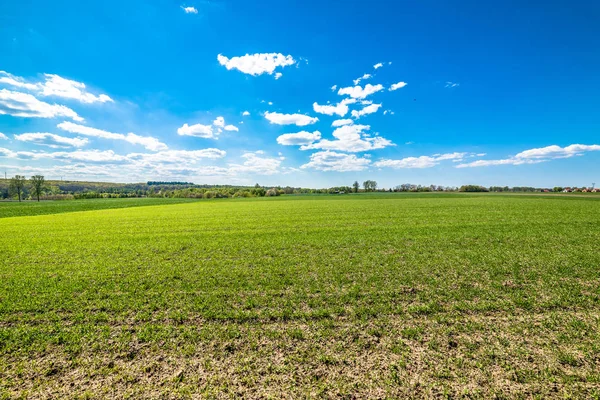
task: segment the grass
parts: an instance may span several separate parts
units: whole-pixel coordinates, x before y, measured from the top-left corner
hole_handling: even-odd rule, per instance
[[[125,208],[156,205],[177,204],[198,201],[194,199],[172,198],[124,198],[118,199],[99,199],[77,200],[43,201],[39,202],[35,201],[26,201],[19,203],[15,201],[0,201],[0,218],[53,214],[118,208]]]
[[[0,219],[0,397],[11,398],[239,398],[324,397],[363,398],[438,397],[501,398],[600,398],[600,225],[600,201],[591,198],[483,195],[362,195],[211,201]]]

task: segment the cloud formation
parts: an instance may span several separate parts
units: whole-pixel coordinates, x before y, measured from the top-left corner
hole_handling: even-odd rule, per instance
[[[456,166],[457,168],[478,167],[501,165],[512,165],[533,164],[550,161],[554,159],[569,158],[576,156],[582,156],[585,152],[596,151],[600,151],[600,145],[593,144],[593,145],[573,144],[565,147],[561,147],[557,145],[552,145],[540,148],[529,149],[505,159],[487,160],[478,160],[473,162],[460,164]]]
[[[44,74],[45,82],[36,82],[28,81],[21,77],[15,76],[4,71],[0,71],[0,84],[3,84],[34,92],[38,95],[52,97],[57,97],[76,100],[83,103],[90,104],[100,102],[98,103],[114,102],[112,98],[105,94],[95,95],[88,91],[86,85],[82,82],[67,79],[55,74]]]
[[[450,160],[457,161],[461,161],[466,157],[472,156],[472,153],[460,152],[453,152],[455,153],[437,154],[431,156],[409,157],[401,159],[385,159],[375,162],[372,166],[379,167],[387,167],[396,169],[413,168],[417,169],[424,168],[430,168],[436,166],[442,161]]]
[[[353,117],[358,119],[362,116],[370,114],[376,113],[382,105],[383,104],[370,104],[365,107],[361,110],[352,110],[351,115]]]
[[[344,88],[340,88],[338,92],[339,95],[348,95],[353,98],[358,99],[363,99],[372,94],[384,89],[382,85],[380,84],[375,85],[367,84],[364,88],[360,86],[348,87]]]
[[[401,88],[405,87],[408,84],[405,82],[401,82],[403,81],[396,83],[391,85],[389,89],[387,90],[391,91],[394,91]]]
[[[82,147],[88,144],[89,140],[85,138],[69,138],[50,133],[24,133],[22,134],[14,135],[15,140],[32,143],[38,145],[42,145],[54,148]]]
[[[157,139],[153,137],[140,136],[133,133],[122,134],[118,133],[114,133],[69,122],[62,122],[56,126],[65,131],[92,137],[96,137],[106,139],[125,141],[131,144],[140,145],[151,151],[159,151],[168,149],[167,145],[161,142]]]
[[[35,118],[46,118],[65,117],[70,118],[76,121],[83,121],[83,118],[79,116],[76,112],[66,106],[54,104],[50,104],[39,100],[31,94],[12,91],[5,89],[0,89],[0,114],[3,114],[20,117]]]
[[[291,125],[304,126],[316,123],[318,120],[318,118],[302,114],[285,114],[274,112],[266,112],[264,115],[267,120],[272,124],[283,125]]]
[[[302,169],[309,169],[307,168],[323,171],[335,171],[340,172],[357,171],[361,171],[367,168],[371,162],[369,158],[365,157],[357,157],[357,155],[340,153],[332,151],[322,151],[311,154],[309,162],[301,166]]]
[[[286,56],[280,53],[257,53],[255,54],[245,54],[247,55],[229,58],[221,54],[220,53],[217,57],[218,62],[229,70],[236,69],[246,74],[254,76],[265,74],[274,75],[276,68],[282,68],[296,64],[296,60],[290,55]],[[275,78],[277,79],[281,77],[281,73],[276,73]]]
[[[198,10],[194,7],[193,6],[189,6],[185,7],[186,6],[181,6],[181,7],[187,15],[188,14],[198,14]]]
[[[312,133],[306,131],[302,131],[297,133],[288,133],[281,135],[277,139],[277,143],[284,145],[308,145],[316,141],[321,139],[321,134],[319,131],[315,131]]]
[[[332,134],[337,140],[323,139],[317,142],[299,147],[302,150],[316,149],[323,150],[332,150],[350,152],[360,152],[383,148],[394,145],[391,141],[379,136],[372,137],[364,131],[370,130],[370,125],[346,125],[336,128]]]

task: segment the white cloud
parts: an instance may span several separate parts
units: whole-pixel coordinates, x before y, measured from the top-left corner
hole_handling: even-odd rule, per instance
[[[14,138],[19,141],[25,142],[29,142],[35,144],[48,146],[53,148],[66,147],[82,147],[88,144],[89,140],[85,138],[70,138],[57,135],[50,133],[22,133],[24,134],[14,135]]]
[[[389,89],[389,91],[394,91],[401,88],[405,87],[408,84],[405,82],[401,82],[403,81],[396,83],[391,85]]]
[[[561,147],[557,145],[553,145],[541,148],[537,148],[526,150],[506,159],[488,160],[478,160],[473,162],[456,165],[457,168],[478,167],[500,165],[511,165],[534,164],[549,161],[554,159],[569,158],[575,156],[580,156],[589,151],[600,151],[600,145],[591,145],[573,144],[565,147]]]
[[[372,76],[371,74],[365,73],[362,77],[356,78],[358,79],[353,80],[353,82],[355,86],[359,84],[362,81],[360,80],[365,80],[371,78]]]
[[[151,151],[157,151],[166,150],[168,147],[157,139],[153,137],[140,136],[133,133],[122,134],[118,133],[114,133],[77,124],[69,122],[61,122],[57,127],[68,132],[81,134],[86,136],[104,138],[104,139],[121,140],[136,145],[140,145]]]
[[[340,88],[338,92],[339,95],[348,95],[353,98],[363,99],[372,94],[384,89],[381,84],[374,85],[368,84],[363,88],[360,86],[348,87],[344,88]]]
[[[83,103],[93,103],[97,102],[104,103],[113,101],[110,97],[104,94],[96,95],[88,92],[84,83],[64,78],[54,74],[44,74],[45,82],[37,82],[33,83],[27,82],[24,78],[15,76],[0,70],[0,84],[5,84],[31,91],[44,96],[51,96],[77,100]]]
[[[360,118],[362,116],[374,113],[376,113],[378,110],[382,105],[383,104],[371,104],[361,109],[363,110],[353,110],[351,113],[352,117],[356,118]]]
[[[222,116],[218,116],[213,122],[213,125],[217,127],[224,127],[225,125],[225,121],[223,117]]]
[[[253,153],[249,152],[242,155],[242,157],[245,161],[241,164],[229,164],[228,173],[233,174],[238,174],[249,173],[263,175],[272,175],[278,173],[282,162],[283,161],[279,158],[264,157],[264,151],[258,151]]]
[[[313,108],[315,112],[327,115],[331,115],[336,114],[342,117],[347,114],[349,109],[348,104],[353,104],[357,100],[349,98],[343,100],[336,105],[320,105],[316,102],[313,103]]]
[[[448,81],[447,83],[446,81],[445,87],[448,88],[454,88],[460,86],[460,84],[458,83]]]
[[[264,115],[267,120],[272,124],[285,125],[289,125],[294,124],[298,126],[304,126],[316,123],[318,120],[318,118],[302,114],[285,114],[274,112],[266,112]]]
[[[360,171],[366,169],[372,161],[365,157],[358,157],[355,155],[344,154],[331,151],[320,151],[312,154],[308,163],[301,166],[300,168],[305,169],[310,168],[323,171],[335,171],[339,172],[356,171]]]
[[[282,77],[283,74],[279,72],[278,72],[276,73],[275,73],[274,77],[276,80]]]
[[[394,115],[395,113],[394,111],[390,110],[386,110],[382,113],[385,115],[390,114],[390,115]]]
[[[236,126],[229,124],[231,125],[226,125],[224,128],[225,131],[234,131],[238,132],[239,130]]]
[[[39,100],[30,94],[12,91],[3,88],[0,92],[0,114],[5,114],[20,117],[45,118],[67,117],[77,121],[84,121],[74,110],[62,105],[50,104]]]
[[[249,111],[245,111],[241,114],[244,116],[249,116],[250,114],[250,112]]]
[[[152,165],[156,163],[179,163],[185,165],[191,162],[193,163],[202,159],[213,159],[222,158],[227,154],[223,150],[212,148],[196,150],[170,150],[153,153],[132,153],[127,155],[126,158],[131,161],[136,161],[143,164],[148,164]]]
[[[181,7],[187,15],[188,14],[198,14],[198,10],[194,7],[193,6],[189,6],[187,7],[181,6]]]
[[[1,132],[0,133],[0,139],[3,140],[8,140],[8,137],[4,134]]]
[[[437,154],[431,156],[409,157],[401,159],[385,159],[375,162],[372,166],[379,167],[387,167],[396,169],[413,168],[430,168],[436,166],[442,161],[450,160],[455,161],[462,161],[465,157],[469,157],[473,155],[472,153],[460,152],[453,152],[455,153]]]
[[[335,129],[332,135],[337,139],[335,140],[329,140],[325,139],[311,144],[302,146],[301,150],[317,149],[328,150],[333,150],[351,152],[359,152],[382,148],[395,145],[390,141],[381,137],[372,137],[364,132],[371,127],[367,125],[345,125]]]
[[[378,63],[374,65],[373,68],[376,69],[383,67],[383,63]]]
[[[333,85],[331,88],[332,91],[335,91],[337,89],[337,85]]]
[[[103,103],[108,102],[113,102],[113,100],[108,96],[104,94],[100,94],[99,96],[94,95],[86,91],[86,85],[83,83],[66,79],[54,74],[44,74],[46,78],[46,81],[43,85],[43,89],[42,94],[45,96],[53,96],[78,100],[83,103],[92,103],[99,102]]]
[[[297,133],[289,133],[281,135],[277,139],[277,143],[284,145],[307,145],[321,139],[321,134],[318,130],[312,133],[306,131],[302,131]]]
[[[332,122],[332,127],[337,127],[345,125],[351,125],[355,122],[351,119],[339,119]]]
[[[243,56],[229,58],[220,54],[217,57],[220,64],[224,66],[229,70],[236,69],[246,74],[254,76],[260,75],[266,73],[270,75],[274,74],[276,68],[290,66],[296,64],[296,60],[290,55],[285,56],[280,53],[258,53],[256,54],[247,54]],[[275,79],[279,78],[276,74]]]
[[[186,123],[177,130],[178,135],[183,136],[190,136],[204,138],[215,138],[219,133],[214,132],[211,125],[205,125],[199,124],[189,125]]]

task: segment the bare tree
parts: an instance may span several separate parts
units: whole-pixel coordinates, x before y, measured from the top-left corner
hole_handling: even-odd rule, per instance
[[[37,198],[38,203],[40,201],[40,197],[43,191],[46,189],[44,176],[40,175],[33,175],[30,180],[32,185],[33,193]]]
[[[12,178],[11,179],[9,185],[9,192],[13,195],[17,195],[20,203],[22,200],[23,191],[25,186],[26,178],[23,176],[17,175]]]

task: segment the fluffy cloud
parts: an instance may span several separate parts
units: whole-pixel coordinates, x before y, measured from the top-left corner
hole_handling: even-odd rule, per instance
[[[312,133],[306,131],[302,131],[297,133],[289,133],[281,135],[277,139],[277,143],[284,145],[308,145],[316,141],[321,139],[321,134],[318,130]]]
[[[394,91],[401,88],[405,87],[408,84],[405,82],[401,82],[403,81],[396,83],[391,85],[389,89],[389,91]]]
[[[64,122],[57,125],[57,127],[68,132],[81,134],[82,135],[107,139],[125,141],[131,144],[140,145],[151,151],[157,151],[166,150],[168,147],[157,139],[152,137],[139,136],[133,133],[127,133],[126,135],[118,133],[114,133],[77,124],[69,122]]]
[[[305,169],[309,168],[324,171],[335,171],[339,172],[356,171],[360,171],[366,169],[372,161],[365,157],[358,157],[355,155],[344,154],[331,151],[322,151],[311,154],[309,162],[301,166],[300,168]]]
[[[213,130],[211,125],[205,125],[199,124],[189,125],[186,123],[177,130],[178,135],[183,136],[191,136],[203,138],[213,138],[216,136]]]
[[[105,94],[95,95],[87,91],[85,83],[67,79],[55,74],[44,74],[45,82],[28,82],[23,78],[15,76],[0,70],[0,84],[4,84],[35,92],[43,96],[61,97],[62,98],[73,99],[87,104],[99,102],[101,103],[110,102],[114,102],[111,98]]]
[[[136,161],[142,164],[169,163],[186,164],[195,162],[204,159],[213,159],[222,158],[227,154],[223,150],[212,148],[196,150],[170,150],[153,153],[132,153],[127,155],[126,158],[131,161]]]
[[[600,151],[600,145],[591,145],[573,144],[565,147],[561,147],[557,145],[553,145],[541,148],[537,148],[526,150],[506,159],[488,160],[479,160],[472,162],[457,165],[457,168],[490,166],[499,165],[510,165],[533,164],[549,161],[554,159],[567,158],[575,156],[580,156],[589,151]]]
[[[375,85],[367,84],[364,88],[360,86],[348,87],[344,88],[340,88],[338,92],[339,95],[348,95],[353,98],[358,99],[363,99],[372,94],[384,89],[382,85],[380,84]]]
[[[14,138],[19,141],[28,142],[39,145],[43,145],[48,146],[53,148],[68,147],[82,147],[88,144],[89,140],[85,138],[71,138],[65,137],[50,133],[23,133],[25,134],[14,135]]]
[[[276,73],[275,73],[274,77],[276,80],[282,77],[283,74],[279,72],[278,72]]]
[[[318,120],[318,118],[302,114],[285,114],[274,112],[266,112],[264,115],[267,120],[272,124],[283,125],[290,125],[294,124],[298,126],[304,126],[316,123]]]
[[[337,127],[345,125],[351,125],[355,122],[351,119],[339,119],[332,122],[332,127]]]
[[[333,85],[331,88],[332,91],[335,91],[337,89],[337,85]]]
[[[336,114],[342,117],[347,114],[349,109],[348,104],[352,104],[357,101],[354,99],[349,98],[343,100],[336,105],[320,105],[314,101],[313,108],[315,112],[327,115],[332,115]]]
[[[351,113],[352,117],[359,119],[362,116],[374,113],[376,113],[378,110],[382,105],[383,104],[371,104],[361,109],[363,110],[353,110]]]
[[[246,74],[254,76],[260,75],[266,73],[272,76],[275,72],[276,68],[290,66],[296,64],[296,60],[290,55],[285,56],[280,53],[258,53],[253,55],[248,54],[241,56],[229,58],[220,54],[217,57],[218,62],[229,70],[236,69]],[[282,76],[280,72],[274,77],[277,79]]]
[[[383,67],[383,63],[378,63],[373,66],[373,67],[375,70],[379,68]]]
[[[371,78],[372,76],[371,74],[365,73],[362,77],[356,78],[358,79],[353,80],[353,82],[355,86],[359,84],[362,81],[360,80],[365,80]]]
[[[390,141],[381,137],[372,137],[364,132],[371,127],[367,125],[344,125],[334,130],[333,135],[337,140],[330,140],[324,139],[311,144],[302,146],[301,150],[317,149],[326,150],[333,150],[351,152],[359,152],[383,148],[395,145]]]
[[[227,131],[240,131],[236,126],[230,124],[226,125],[224,117],[219,116],[214,120],[212,125],[195,124],[190,126],[186,123],[177,130],[178,135],[183,136],[190,136],[202,138],[210,138],[217,139],[220,133],[222,133],[223,129]]]
[[[249,173],[263,175],[272,175],[280,172],[280,166],[282,162],[279,158],[265,157],[263,151],[259,151],[255,152],[249,152],[242,155],[244,160],[243,164],[229,164],[228,172],[232,174],[238,174]]]
[[[0,114],[4,114],[21,117],[42,118],[67,117],[77,121],[84,121],[74,110],[62,105],[50,104],[39,100],[30,94],[12,91],[3,88],[0,92]]]
[[[1,132],[0,133],[0,140],[8,140],[8,137],[4,134]]]
[[[242,114],[242,116],[249,116],[250,114],[250,112],[248,111],[244,111]]]
[[[386,159],[378,161],[373,164],[376,167],[387,167],[396,169],[413,168],[430,168],[436,166],[442,161],[451,160],[457,162],[461,161],[467,157],[476,156],[472,153],[460,152],[453,152],[455,153],[437,154],[431,156],[409,157],[401,159]]]
[[[188,14],[198,14],[198,10],[194,7],[193,6],[189,6],[187,7],[181,6],[181,7],[187,15]]]

